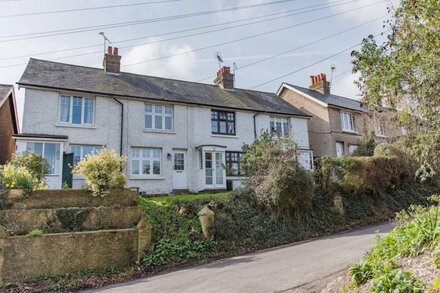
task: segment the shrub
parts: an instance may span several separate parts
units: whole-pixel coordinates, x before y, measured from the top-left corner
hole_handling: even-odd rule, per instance
[[[256,200],[262,205],[270,210],[275,217],[279,218],[280,216],[287,215],[293,212],[299,213],[309,208],[314,191],[314,179],[310,172],[301,167],[298,161],[298,157],[297,146],[291,139],[274,137],[264,134],[251,145],[245,145],[243,149],[245,153],[242,160],[248,179],[246,183],[248,187],[254,190]]]
[[[363,141],[361,141],[356,149],[353,153],[352,156],[373,156],[376,145],[376,143],[374,137],[374,133],[369,133],[365,138]]]
[[[16,154],[12,159],[10,163],[17,167],[23,167],[27,169],[33,178],[39,180],[43,179],[48,172],[49,166],[47,160],[40,155],[36,153],[30,152],[25,152],[20,154]]]
[[[125,175],[121,171],[125,165],[125,158],[121,157],[113,150],[102,149],[99,153],[92,155],[86,157],[76,165],[73,171],[76,174],[83,175],[86,179],[87,188],[92,191],[93,196],[105,196],[110,188],[118,188],[123,187],[126,181]]]
[[[35,229],[31,231],[25,236],[32,237],[41,237],[43,235],[43,231],[39,229]]]
[[[4,166],[3,171],[0,179],[1,185],[9,189],[22,189],[28,191],[39,189],[45,189],[47,188],[44,181],[40,181],[33,177],[27,168],[23,167],[19,167],[9,163]]]

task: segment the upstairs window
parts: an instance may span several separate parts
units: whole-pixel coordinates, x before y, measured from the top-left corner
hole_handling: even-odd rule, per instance
[[[147,104],[146,102],[145,107],[145,126],[144,124],[145,129],[158,130],[173,130],[173,107],[169,105],[165,105]]]
[[[375,134],[378,136],[382,136],[384,137],[386,135],[385,130],[385,123],[383,122],[377,122],[375,129]]]
[[[288,136],[290,127],[289,126],[289,122],[288,118],[278,117],[271,117],[270,124],[270,132],[272,135],[283,136]]]
[[[94,125],[95,105],[95,99],[91,98],[76,96],[71,96],[61,95],[60,100],[59,121],[63,123],[67,123],[75,125]]]
[[[341,112],[341,125],[342,131],[355,132],[354,119],[353,114],[345,112]]]
[[[212,134],[233,135],[237,134],[236,133],[235,124],[235,113],[233,112],[221,111],[216,110],[212,110],[211,113],[211,130]]]
[[[227,151],[226,154],[226,166],[227,176],[241,176],[245,175],[241,167],[241,160],[243,157],[244,152],[233,152]]]

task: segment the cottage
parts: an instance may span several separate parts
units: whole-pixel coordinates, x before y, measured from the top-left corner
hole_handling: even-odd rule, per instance
[[[213,85],[120,72],[121,57],[117,49],[109,47],[104,59],[104,69],[86,67],[31,59],[18,84],[25,89],[24,113],[22,134],[16,136],[18,151],[33,151],[41,154],[49,161],[50,171],[46,178],[49,188],[60,188],[66,184],[78,188],[85,184],[82,177],[70,174],[69,164],[74,164],[87,155],[104,147],[116,150],[128,158],[128,165],[125,171],[128,179],[127,187],[137,187],[142,191],[156,194],[182,191],[223,190],[239,186],[243,175],[240,165],[242,144],[251,143],[264,131],[272,131],[280,135],[290,135],[297,143],[301,151],[300,160],[307,169],[312,167],[312,156],[309,146],[307,125],[310,117],[275,94],[234,88],[234,76],[229,67],[222,67],[218,72]]]
[[[15,151],[15,143],[12,136],[19,133],[19,128],[17,111],[14,87],[11,85],[6,85],[0,84],[0,164],[4,164],[11,159]]]
[[[377,111],[372,111],[361,101],[336,95],[330,94],[330,84],[327,80],[325,74],[322,73],[316,76],[311,76],[311,87],[305,88],[287,83],[283,83],[278,90],[277,94],[290,103],[305,113],[311,116],[308,127],[309,131],[310,147],[313,151],[316,157],[328,155],[333,156],[338,156],[351,155],[368,133],[374,133],[377,140],[382,141],[393,138],[401,134],[400,129],[394,121],[392,121],[395,114],[384,109],[381,112]]]

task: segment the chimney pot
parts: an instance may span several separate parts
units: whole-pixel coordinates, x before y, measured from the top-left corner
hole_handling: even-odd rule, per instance
[[[231,67],[223,66],[217,73],[217,75],[214,81],[214,84],[219,86],[224,89],[229,90],[233,90],[234,88],[234,74],[231,73],[230,68]]]
[[[326,78],[326,74],[322,73],[319,74],[315,76],[310,76],[312,83],[309,88],[312,90],[317,91],[323,94],[330,94],[330,84],[327,80]]]
[[[110,55],[114,54],[112,53],[113,49],[112,46],[108,46],[108,54]]]
[[[118,55],[118,48],[115,47],[114,49],[110,46],[108,46],[107,51],[108,52],[104,55],[103,66],[106,73],[119,74],[120,72],[121,58],[122,57]]]
[[[113,52],[114,53],[112,54],[117,56],[118,54],[118,49],[119,48],[115,47]]]

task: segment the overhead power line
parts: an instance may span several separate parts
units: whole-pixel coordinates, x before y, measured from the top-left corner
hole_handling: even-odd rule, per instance
[[[183,0],[163,0],[161,1],[157,1],[143,2],[127,4],[113,5],[94,7],[81,8],[73,9],[60,10],[50,11],[34,12],[17,14],[1,15],[0,14],[0,18],[4,18],[19,17],[28,16],[43,15],[63,13],[75,12],[95,10],[106,9],[126,7],[139,6],[155,4],[162,4],[172,2],[178,2]],[[11,1],[13,0],[8,0]]]
[[[86,26],[67,29],[55,30],[42,32],[30,33],[11,35],[0,36],[0,39],[9,39],[6,41],[15,41],[19,40],[45,37],[58,35],[63,34],[63,35],[68,34],[99,30],[142,24],[173,20],[188,18],[193,17],[202,16],[232,11],[247,9],[283,3],[288,2],[297,1],[295,0],[280,0],[276,1],[263,3],[233,7],[232,7],[207,11],[176,15],[156,18],[152,18],[134,21],[116,23],[108,24],[104,24],[92,26]]]
[[[170,58],[176,56],[204,50],[217,47],[219,46],[237,42],[277,32],[296,27],[319,21],[352,12],[384,2],[385,1],[380,1],[375,3],[360,7],[352,9],[342,12],[326,16],[310,20],[285,27],[280,28],[249,36],[240,38],[203,47],[185,51],[156,58],[130,64],[123,65],[120,67],[126,67],[159,60]],[[120,49],[137,47],[176,39],[182,38],[183,36],[179,36],[181,37],[177,37],[154,41],[149,42],[132,46],[119,47]],[[102,51],[96,51],[96,52],[80,54],[73,55],[55,58],[52,58],[51,61],[69,58],[76,57],[80,57],[92,54],[102,53]],[[12,67],[17,66],[25,65],[28,63],[17,63],[8,65],[0,66],[0,68]],[[194,35],[186,35],[185,37],[192,36]],[[213,31],[211,31],[204,33],[209,33]]]
[[[278,32],[292,28],[311,23],[336,16],[351,12],[376,5],[384,2],[385,1],[381,1],[371,4],[349,10],[339,13],[327,16],[314,19],[304,22],[293,25],[280,28],[273,30],[268,31],[261,33],[247,36],[229,41],[218,43],[211,45],[195,49],[185,51],[156,58],[151,59],[133,63],[129,64],[122,65],[121,67],[127,67],[137,65],[154,61],[161,60],[193,52],[200,51],[212,48],[241,41],[246,40],[265,35]]]
[[[357,2],[363,0],[337,0],[339,1],[328,2],[328,5],[323,5],[321,4],[308,6],[294,9],[267,14],[259,16],[244,18],[232,21],[203,26],[186,29],[164,33],[133,38],[116,41],[112,43],[117,44],[146,39],[176,34],[186,32],[199,30],[214,27],[232,24],[246,21],[259,19],[277,15],[281,15],[292,16],[288,13],[314,8],[325,9],[350,3]],[[34,53],[32,54],[20,55],[9,57],[0,57],[0,60],[9,60],[23,58],[28,57],[32,57],[44,55],[57,53],[77,50],[97,47],[101,47],[103,44],[92,44],[94,45],[89,45],[49,51]],[[100,53],[100,51],[95,51],[86,54],[91,54]],[[307,11],[302,12],[304,13],[308,13],[313,11],[311,10]],[[236,28],[234,27],[228,27],[224,30],[231,28]],[[255,23],[253,22],[248,24],[250,25]],[[66,58],[70,58],[70,56],[66,56]],[[76,55],[72,56],[75,57]]]
[[[250,88],[254,89],[273,82],[278,80],[296,73],[304,70],[318,64],[330,59],[355,48],[363,44],[361,42],[346,48],[340,51],[325,58],[321,59],[306,66],[302,67],[298,69],[282,75],[270,80],[256,85]],[[383,32],[373,36],[376,37],[381,35],[385,32]]]
[[[377,21],[383,19],[386,15],[382,16],[363,23],[338,32],[319,39],[313,41],[294,48],[275,54],[257,61],[242,65],[239,68],[240,72],[242,70],[258,64],[278,57],[295,51],[326,40],[330,39],[334,37],[359,28],[366,25]],[[214,76],[209,76],[196,81],[201,82],[210,79],[214,78]]]

